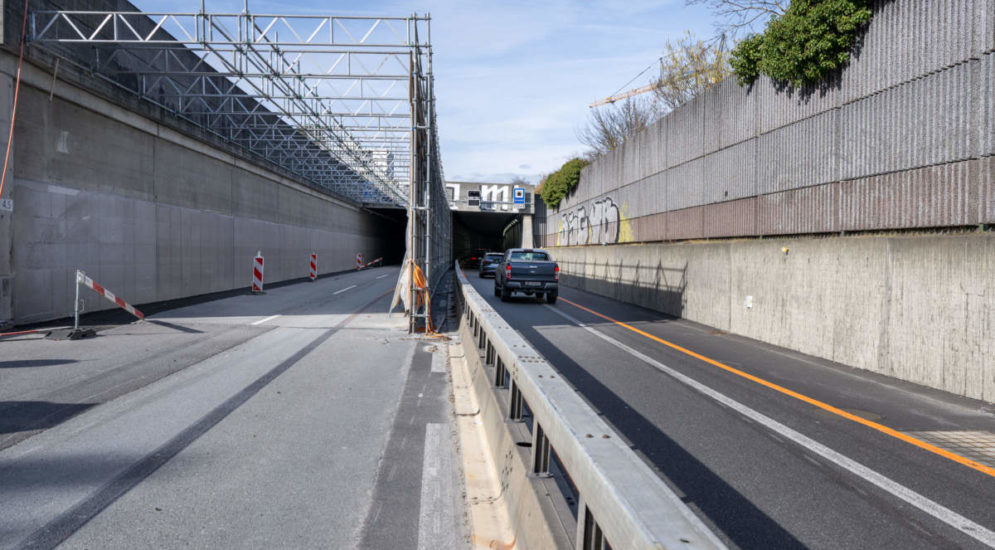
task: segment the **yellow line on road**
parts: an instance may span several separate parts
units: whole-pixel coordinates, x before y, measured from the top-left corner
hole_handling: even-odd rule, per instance
[[[559,299],[564,302],[678,351],[731,373],[834,414],[870,428],[988,475],[995,478],[995,469],[883,425],[866,419],[761,378],[707,357],[600,313],[562,297]]]

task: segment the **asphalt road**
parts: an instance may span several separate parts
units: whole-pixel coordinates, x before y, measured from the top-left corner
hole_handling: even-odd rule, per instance
[[[534,345],[730,546],[755,549],[818,548],[995,548],[995,447],[984,452],[984,438],[995,441],[995,410],[992,406],[809,357],[578,290],[562,287],[556,305],[539,304],[524,295],[506,303],[493,296],[491,279],[480,280],[476,271],[466,272],[472,284],[505,319]]]
[[[74,342],[45,340],[34,334],[0,341],[0,548],[383,548],[382,540],[411,548],[446,548],[466,545],[444,346],[408,334],[406,317],[385,314],[398,269],[379,268],[278,288],[259,296],[243,295],[161,313],[147,321],[101,331],[97,338]]]

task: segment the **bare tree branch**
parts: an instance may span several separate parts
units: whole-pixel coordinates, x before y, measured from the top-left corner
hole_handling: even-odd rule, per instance
[[[755,24],[762,19],[769,19],[782,16],[790,4],[790,0],[685,0],[687,5],[707,5],[721,21],[718,26],[722,31],[734,36],[743,30],[752,30]]]
[[[602,155],[618,147],[627,139],[641,131],[659,117],[655,102],[633,97],[614,104],[610,104],[592,110],[588,122],[578,132],[578,139],[584,144],[590,147],[596,155]]]

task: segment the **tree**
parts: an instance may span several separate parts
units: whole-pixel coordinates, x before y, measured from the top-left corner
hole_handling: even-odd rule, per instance
[[[539,192],[545,204],[552,208],[557,208],[562,199],[572,192],[579,182],[581,170],[590,163],[577,157],[566,162],[561,168],[545,177],[541,183],[539,188]]]
[[[741,85],[751,85],[761,73],[777,81],[799,87],[819,82],[849,62],[851,50],[858,34],[872,15],[868,0],[686,0],[690,4],[707,4],[724,21],[722,27],[731,32],[749,29],[764,16],[768,17],[764,32],[750,35],[738,43],[732,54],[731,65]]]
[[[731,74],[729,59],[730,55],[725,48],[724,40],[706,42],[696,38],[689,30],[680,39],[666,42],[663,55],[660,61],[660,77],[655,84],[654,93],[665,112],[673,110]]]
[[[771,19],[784,15],[792,0],[686,0],[687,5],[693,5],[697,4],[709,6],[720,21],[719,28],[722,34],[734,36],[750,30],[758,23],[765,23]]]
[[[587,124],[578,131],[578,139],[584,144],[588,146],[599,156],[615,149],[627,139],[643,130],[658,117],[657,109],[655,102],[637,97],[631,97],[620,102],[592,109]]]

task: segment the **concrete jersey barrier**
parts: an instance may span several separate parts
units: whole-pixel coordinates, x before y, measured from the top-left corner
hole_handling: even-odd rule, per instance
[[[486,361],[496,366],[499,380],[509,375],[513,420],[523,401],[533,413],[532,465],[534,474],[548,474],[551,454],[553,449],[579,493],[577,548],[602,547],[600,543],[590,544],[598,530],[610,546],[616,550],[654,548],[717,549],[726,547],[599,415],[567,383],[551,365],[480,296],[457,265],[456,270],[463,302],[462,315],[472,327],[476,346],[485,350]]]

